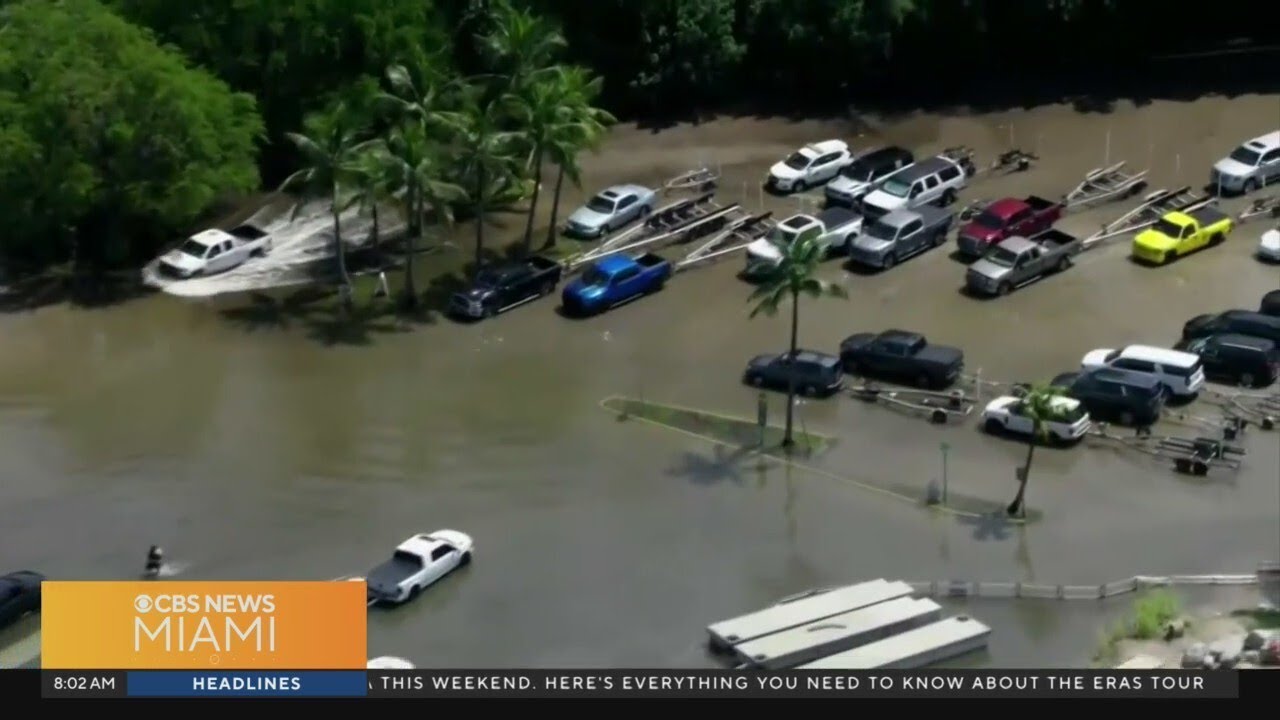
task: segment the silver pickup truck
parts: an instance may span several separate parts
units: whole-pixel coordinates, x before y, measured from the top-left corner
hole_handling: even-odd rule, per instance
[[[908,210],[904,209],[892,212],[863,227],[863,233],[853,240],[849,253],[852,261],[875,268],[888,269],[905,259],[933,247],[945,244],[947,235],[955,216],[953,212],[927,205]]]
[[[980,259],[969,267],[966,273],[966,287],[973,292],[985,295],[1006,295],[1014,289],[1031,283],[1049,273],[1063,271],[1071,266],[1073,257],[1081,251],[1083,246],[1079,238],[1057,230],[1051,229],[1029,238],[1017,237],[1008,238],[992,248]]]

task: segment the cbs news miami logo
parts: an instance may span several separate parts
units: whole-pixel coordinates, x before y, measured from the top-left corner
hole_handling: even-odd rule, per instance
[[[48,669],[333,669],[364,669],[367,661],[366,590],[363,582],[50,582],[42,586],[42,667]]]

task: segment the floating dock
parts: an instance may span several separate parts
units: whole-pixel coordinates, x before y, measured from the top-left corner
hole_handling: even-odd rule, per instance
[[[908,583],[879,579],[858,584],[810,592],[790,597],[762,610],[716,623],[708,627],[709,640],[713,649],[726,651],[741,643],[881,603],[911,595],[913,589]]]
[[[797,668],[803,670],[904,669],[915,669],[984,648],[987,644],[991,628],[964,615],[945,619],[878,641],[816,660]]]
[[[749,668],[771,670],[789,669],[837,653],[870,643],[938,621],[941,617],[942,608],[932,600],[902,597],[837,615],[738,644],[733,648],[743,664]]]

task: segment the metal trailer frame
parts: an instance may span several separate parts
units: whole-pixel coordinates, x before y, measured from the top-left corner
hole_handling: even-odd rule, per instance
[[[663,192],[668,195],[682,191],[713,192],[718,186],[722,173],[720,169],[712,169],[708,164],[696,169],[685,172],[669,180],[664,183]]]
[[[1239,218],[1239,222],[1244,223],[1262,216],[1280,219],[1280,194],[1277,195],[1255,198],[1249,206],[1240,213]]]
[[[1264,430],[1273,430],[1280,422],[1280,392],[1261,394],[1240,392],[1234,393],[1226,393],[1207,387],[1206,396],[1221,406],[1229,419],[1233,419],[1252,421]]]
[[[954,419],[959,420],[971,415],[978,400],[961,390],[954,390],[942,392],[890,386],[886,387],[870,382],[848,388],[850,396],[868,403],[882,403],[892,408],[925,415],[931,424],[943,424]]]
[[[1088,172],[1083,180],[1071,191],[1064,196],[1064,205],[1070,210],[1118,199],[1126,199],[1143,191],[1147,186],[1146,178],[1148,170],[1131,173],[1125,170],[1126,162],[1122,161],[1108,167],[1096,168]]]
[[[1154,435],[1140,429],[1135,435],[1125,436],[1109,433],[1107,423],[1098,423],[1087,437],[1108,441],[1149,456],[1172,461],[1177,472],[1197,476],[1205,476],[1213,469],[1238,471],[1247,452],[1242,446],[1230,444],[1224,439],[1208,437],[1190,437],[1171,435]]]
[[[689,268],[698,263],[719,259],[731,254],[744,250],[752,243],[768,234],[776,224],[772,218],[773,213],[768,211],[755,215],[744,215],[732,218],[711,238],[691,251],[683,258],[674,263],[673,271],[678,272]]]
[[[1095,233],[1083,239],[1083,249],[1087,250],[1108,239],[1121,235],[1132,233],[1155,224],[1163,215],[1175,211],[1190,212],[1216,203],[1216,198],[1192,191],[1190,185],[1171,190],[1163,189],[1152,192],[1145,196],[1142,203],[1111,222],[1106,224]]]
[[[611,255],[638,249],[661,243],[687,242],[718,230],[741,210],[737,202],[723,207],[714,201],[714,193],[707,193],[701,196],[676,201],[654,212],[641,224],[602,242],[599,246],[565,259],[563,264],[567,272],[573,272],[587,264]]]

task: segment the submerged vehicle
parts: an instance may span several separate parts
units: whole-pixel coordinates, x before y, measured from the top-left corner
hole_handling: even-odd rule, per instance
[[[411,536],[397,546],[390,559],[371,570],[366,576],[368,599],[372,602],[398,604],[417,597],[419,593],[457,568],[469,564],[474,549],[473,538],[459,531],[445,529]]]
[[[268,232],[252,224],[244,224],[227,231],[212,229],[205,230],[191,236],[178,247],[159,258],[159,268],[162,273],[177,278],[186,278],[217,273],[239,266],[251,257],[265,255],[272,250],[272,241]]]

